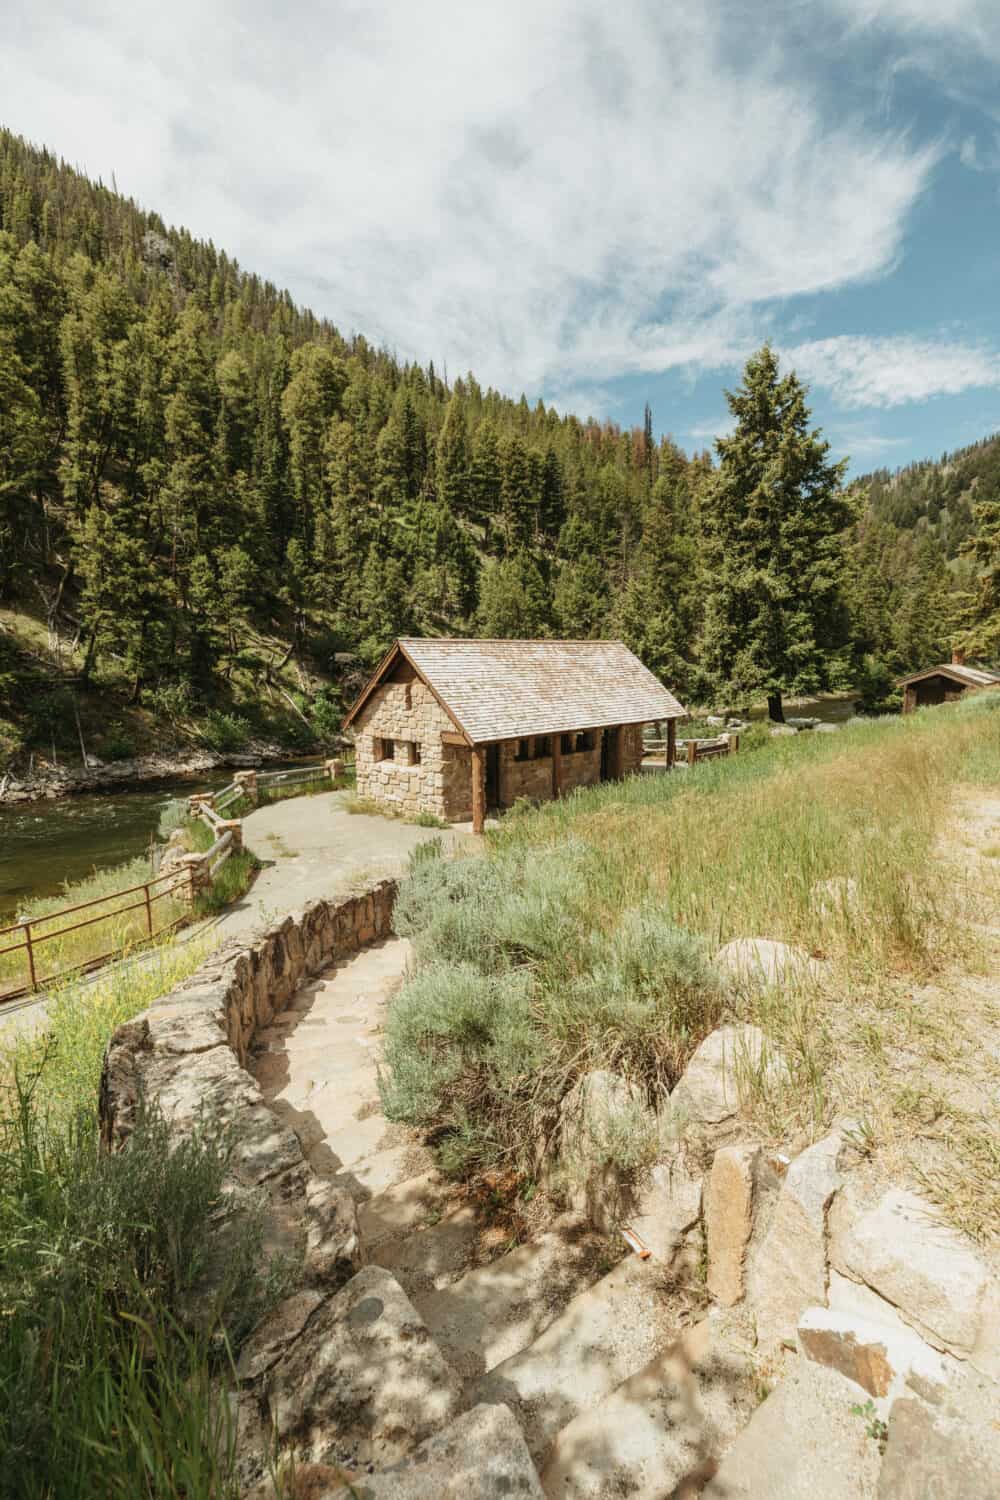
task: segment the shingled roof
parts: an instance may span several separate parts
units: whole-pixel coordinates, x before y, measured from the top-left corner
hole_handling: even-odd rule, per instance
[[[682,717],[687,711],[621,641],[488,640],[403,638],[392,649],[345,718],[349,725],[380,682],[389,675],[401,657],[408,661],[433,692],[470,744]]]
[[[976,688],[1000,684],[1000,673],[988,669],[978,668],[952,662],[936,665],[899,680],[897,685],[903,688],[934,676],[943,676],[963,686]]]

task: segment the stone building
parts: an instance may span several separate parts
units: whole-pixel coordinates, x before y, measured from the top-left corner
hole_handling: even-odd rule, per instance
[[[487,811],[509,808],[520,798],[540,801],[637,771],[642,761],[642,726],[650,721],[667,724],[667,759],[672,759],[676,721],[685,715],[683,707],[621,642],[435,639],[402,639],[394,645],[344,719],[355,733],[358,795],[393,805],[406,815],[425,811],[450,822],[469,822],[481,833]]]
[[[963,651],[954,650],[951,664],[941,664],[920,671],[900,680],[897,685],[903,689],[903,714],[909,713],[919,708],[954,701],[968,692],[991,687],[1000,687],[1000,672],[966,665]]]

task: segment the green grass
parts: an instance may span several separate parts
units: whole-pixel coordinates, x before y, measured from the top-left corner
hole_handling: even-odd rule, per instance
[[[235,1500],[236,1430],[219,1389],[243,1338],[282,1289],[283,1269],[264,1256],[259,1209],[226,1195],[223,1186],[233,1140],[208,1119],[182,1143],[155,1112],[143,1112],[126,1149],[109,1155],[99,1143],[96,1110],[102,1056],[112,1030],[195,969],[208,951],[204,942],[165,943],[147,960],[91,983],[67,986],[49,1002],[46,1030],[6,1036],[0,1048],[0,1311],[0,1493],[32,1500],[77,1500],[81,1497]]]
[[[833,736],[781,738],[751,754],[722,758],[670,776],[642,775],[509,815],[486,839],[485,857],[448,861],[422,850],[397,902],[396,930],[414,940],[417,971],[389,1011],[383,1092],[388,1115],[422,1127],[439,1145],[445,1165],[468,1174],[503,1165],[527,1173],[566,1092],[583,1072],[606,1066],[629,1076],[657,1109],[700,1040],[725,1018],[760,1023],[790,1062],[791,1084],[781,1100],[758,1094],[762,1129],[814,1134],[825,1126],[837,1101],[837,1048],[859,1049],[876,1068],[865,1006],[844,1008],[843,999],[889,981],[926,978],[955,946],[956,916],[967,892],[956,890],[937,853],[954,789],[961,782],[1000,783],[1000,714],[982,700],[910,717],[860,724]],[[797,944],[824,960],[825,987],[747,994],[723,985],[711,961],[718,946],[735,937],[766,937]],[[857,884],[855,900],[818,901],[817,883],[849,877]]]
[[[150,859],[142,855],[125,863],[99,871],[79,882],[67,884],[60,895],[36,899],[23,905],[18,918],[30,919],[38,982],[57,978],[106,954],[122,952],[149,942],[148,918],[143,891],[119,894],[154,878]],[[189,905],[186,887],[179,883],[176,892],[167,880],[150,890],[154,937],[185,916]],[[0,991],[26,983],[28,975],[25,949],[21,945],[0,958]],[[86,902],[97,903],[89,908],[59,917],[61,910]],[[15,942],[17,933],[0,940],[0,947]],[[84,921],[89,925],[72,927]]]

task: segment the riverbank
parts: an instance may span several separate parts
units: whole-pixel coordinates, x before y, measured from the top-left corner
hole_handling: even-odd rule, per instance
[[[44,761],[29,774],[6,773],[0,780],[0,808],[94,792],[100,792],[144,782],[169,781],[188,776],[194,777],[222,769],[254,768],[270,763],[303,763],[303,752],[285,749],[273,742],[251,741],[245,750],[220,752],[182,747],[113,762],[105,762],[90,755],[85,766],[82,761],[56,765]]]

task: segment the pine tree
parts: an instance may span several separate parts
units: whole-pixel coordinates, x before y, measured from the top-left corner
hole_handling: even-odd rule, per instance
[[[961,643],[972,654],[993,661],[1000,655],[1000,500],[991,497],[980,500],[972,508],[974,534],[963,550],[973,563],[975,570],[975,583],[963,613]]]
[[[848,629],[843,600],[842,534],[853,516],[841,487],[845,464],[829,461],[829,445],[810,426],[804,388],[793,373],[780,377],[776,353],[766,345],[746,364],[742,385],[726,397],[737,426],[731,437],[718,440],[719,469],[704,501],[708,602],[704,641],[705,662],[720,692],[745,700],[759,691],[767,694],[770,717],[781,721],[783,693],[814,693],[828,686],[835,651],[847,640]]]

